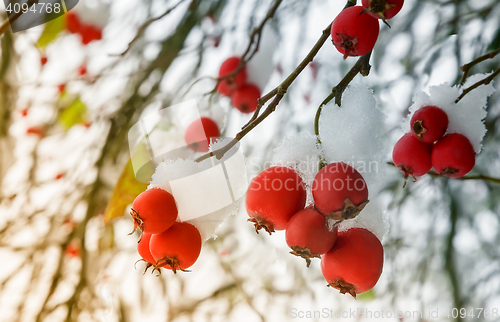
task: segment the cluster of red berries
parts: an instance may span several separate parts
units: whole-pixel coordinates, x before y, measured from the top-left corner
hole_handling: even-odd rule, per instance
[[[211,138],[216,138],[220,137],[220,132],[218,126],[216,122],[210,118],[206,117],[201,117],[201,118],[192,122],[186,129],[184,136],[185,141],[189,148],[196,152],[208,152]]]
[[[306,188],[299,174],[290,168],[279,166],[269,168],[262,172],[251,181],[246,197],[246,209],[249,217],[248,221],[253,222],[257,233],[260,229],[264,229],[270,234],[277,230],[285,230],[286,244],[292,249],[291,254],[305,258],[308,268],[312,258],[321,258],[321,267],[323,275],[328,285],[353,296],[371,289],[376,283],[381,275],[383,263],[383,248],[377,237],[367,229],[355,228],[338,232],[338,225],[341,221],[355,218],[368,202],[368,190],[365,180],[359,172],[349,165],[342,162],[336,162],[325,166],[316,175],[311,188],[315,206],[306,207]],[[334,225],[329,224],[330,219],[335,221]]]
[[[223,62],[219,70],[219,79],[221,79],[217,86],[217,91],[222,95],[231,97],[231,104],[241,112],[244,113],[251,113],[255,111],[258,104],[257,101],[261,96],[261,92],[258,86],[247,82],[247,75],[246,66],[243,66],[235,75],[231,75],[237,70],[241,60],[239,57],[230,57]]]
[[[134,220],[134,232],[137,227],[143,232],[137,246],[138,253],[147,264],[146,270],[150,267],[159,272],[161,267],[169,269],[176,273],[177,270],[184,271],[195,263],[198,258],[201,251],[202,243],[202,239],[200,233],[197,228],[186,222],[177,222],[178,212],[177,207],[173,196],[167,191],[156,188],[145,191],[136,197],[132,206],[131,215]]]
[[[393,17],[401,10],[404,0],[362,0],[362,6],[355,6],[349,7],[340,12],[333,22],[331,29],[331,34],[333,43],[339,52],[343,54],[345,59],[349,56],[361,56],[366,54],[372,50],[377,40],[379,33],[379,24],[378,19],[385,21]]]
[[[475,166],[475,152],[473,147],[468,138],[461,134],[457,133],[450,133],[446,134],[448,127],[448,117],[445,111],[438,107],[429,105],[422,107],[415,112],[410,121],[411,127],[411,132],[405,134],[396,144],[393,151],[393,163],[405,174],[405,179],[410,176],[417,177],[424,175],[432,168],[440,175],[455,178],[461,177],[469,172]]]
[[[78,34],[81,36],[81,40],[82,44],[86,45],[93,41],[102,39],[102,29],[94,25],[81,22],[79,17],[73,12],[69,12],[65,15],[66,19],[66,27],[70,33]]]

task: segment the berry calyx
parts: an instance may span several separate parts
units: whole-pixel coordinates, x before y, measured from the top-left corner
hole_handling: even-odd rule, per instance
[[[337,229],[336,227],[330,230],[325,217],[315,209],[311,208],[307,208],[300,211],[291,217],[286,227],[285,236],[287,244],[292,250],[291,254],[304,258],[308,267],[310,266],[311,258],[321,258],[321,254],[328,252],[334,244],[337,237]]]
[[[453,178],[459,178],[471,171],[475,164],[475,152],[468,138],[461,134],[453,133],[445,136],[436,143],[432,152],[432,165],[435,171],[441,175]]]
[[[202,243],[201,236],[197,228],[190,224],[185,222],[176,222],[167,230],[160,234],[152,235],[149,245],[150,252],[154,259],[154,270],[159,271],[160,267],[171,269],[175,274],[177,270],[185,271],[194,264],[198,258],[201,251]]]
[[[231,77],[228,77],[221,79],[217,86],[217,90],[221,95],[230,96],[239,88],[245,83],[247,76],[246,69],[245,65],[237,74]],[[219,70],[218,78],[221,78],[234,72],[238,66],[241,60],[239,57],[230,57],[223,62]]]
[[[384,20],[389,19],[395,16],[401,9],[405,0],[362,0],[362,6],[368,11],[365,11],[375,18]]]
[[[154,188],[145,191],[138,195],[134,201],[132,206],[131,215],[134,220],[134,233],[136,226],[144,233],[158,234],[164,232],[172,226],[176,220],[178,211],[173,196],[165,190]]]
[[[368,190],[367,185],[363,177],[358,171],[348,164],[341,162],[334,162],[324,167],[317,173],[313,182],[312,191],[315,205],[319,212],[329,218],[337,220],[344,220],[356,217],[368,202]]]
[[[448,117],[446,113],[440,108],[435,106],[424,106],[415,112],[411,119],[410,123],[412,128],[412,133],[421,141],[425,143],[432,143],[440,139],[445,133],[448,127]]]
[[[250,84],[245,84],[240,88],[235,91],[232,95],[231,100],[232,105],[237,108],[240,112],[245,113],[251,113],[255,111],[258,104],[257,100],[260,98],[261,94],[260,89],[256,85]]]
[[[432,168],[431,157],[431,153],[433,148],[432,144],[422,142],[411,133],[406,133],[395,145],[393,151],[393,161],[395,165],[404,175],[406,180],[409,176],[418,177],[427,173]]]
[[[142,259],[138,261],[143,261],[147,263],[144,273],[146,272],[148,268],[153,266],[156,262],[151,254],[150,249],[150,241],[152,234],[146,233],[144,233],[141,239],[138,243],[137,246],[137,250]]]
[[[245,203],[247,212],[250,218],[248,221],[253,222],[257,233],[260,229],[264,229],[270,234],[277,230],[284,230],[292,216],[304,208],[306,201],[306,192],[303,181],[295,171],[289,168],[281,166],[274,166],[263,171],[252,180],[247,191]]]
[[[322,255],[321,262],[321,267],[322,273],[329,286],[337,289],[343,294],[350,293],[355,299],[356,295],[367,291],[374,287],[378,280],[382,272],[384,258],[382,245],[376,236],[368,230],[361,228],[353,228],[346,231],[339,232],[335,244],[326,254]]]
[[[196,152],[206,152],[209,150],[210,138],[216,138],[220,136],[219,130],[217,124],[211,118],[203,117],[191,123],[186,129],[184,137],[185,141],[189,148]]]
[[[363,14],[363,7],[359,6],[354,6],[345,9],[339,13],[339,14],[332,23],[331,34],[333,43],[339,52],[343,54],[345,59],[349,56],[361,56],[366,54],[372,50],[378,37],[379,31],[379,24],[378,20],[368,14]]]

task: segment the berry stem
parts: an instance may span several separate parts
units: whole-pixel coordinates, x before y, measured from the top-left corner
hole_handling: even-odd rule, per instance
[[[465,82],[469,74],[470,69],[474,66],[481,62],[485,61],[485,60],[494,58],[494,57],[500,53],[500,47],[492,52],[486,54],[477,58],[470,62],[462,66],[461,69],[464,73],[461,80],[460,84],[463,85]]]
[[[456,103],[457,103],[466,95],[473,90],[481,85],[486,85],[490,83],[494,78],[500,74],[500,68],[499,68],[487,77],[479,81],[467,88],[463,90],[462,94],[459,96],[455,102]]]

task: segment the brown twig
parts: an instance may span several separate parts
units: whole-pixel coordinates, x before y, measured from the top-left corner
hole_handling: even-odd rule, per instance
[[[315,57],[330,35],[331,24],[329,24],[323,31],[321,36],[307,55],[296,68],[281,84],[265,95],[258,99],[258,106],[251,119],[242,129],[241,131],[237,133],[234,139],[223,147],[215,151],[203,155],[196,159],[195,162],[200,162],[213,156],[215,156],[218,160],[222,158],[224,154],[237,144],[242,138],[265,119],[274,111],[281,100],[284,96],[290,86],[300,74]],[[264,104],[271,100],[273,99],[263,112],[259,114],[260,110]]]
[[[118,55],[119,56],[124,56],[131,48],[134,43],[142,36],[145,31],[152,23],[161,19],[167,15],[174,10],[186,0],[179,0],[176,4],[164,12],[164,13],[157,17],[153,18],[151,18],[144,23],[139,29],[136,35],[128,45],[127,49],[125,51]]]
[[[15,13],[12,17],[7,18],[0,26],[0,36],[6,31],[8,27],[22,15],[25,11],[21,10],[20,11]],[[28,4],[28,9],[34,4],[38,4],[38,0],[30,0],[26,3]]]
[[[460,84],[463,85],[465,82],[469,74],[470,69],[474,66],[481,62],[485,61],[485,60],[494,58],[494,57],[500,53],[500,48],[499,48],[492,52],[479,57],[468,63],[462,66],[461,69],[464,73],[461,80]]]
[[[481,85],[486,85],[490,83],[494,78],[500,74],[500,68],[499,68],[490,75],[487,77],[479,81],[474,84],[463,90],[462,94],[456,99],[455,103],[457,103],[466,95],[473,90]]]

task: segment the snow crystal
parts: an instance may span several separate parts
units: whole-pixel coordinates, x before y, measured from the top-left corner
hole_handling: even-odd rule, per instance
[[[412,106],[410,108],[410,113],[404,121],[402,126],[404,131],[407,132],[411,131],[410,121],[415,111],[424,106],[429,105],[433,105],[442,108],[447,114],[449,121],[447,133],[460,133],[467,137],[470,141],[476,153],[479,153],[481,149],[481,142],[486,132],[486,128],[483,121],[487,114],[485,109],[487,102],[487,98],[495,92],[493,82],[487,85],[482,85],[468,93],[457,104],[455,101],[463,91],[466,88],[488,76],[488,74],[476,74],[469,77],[464,86],[456,86],[452,87],[447,83],[435,86],[429,87],[429,93],[419,92],[415,95]]]

